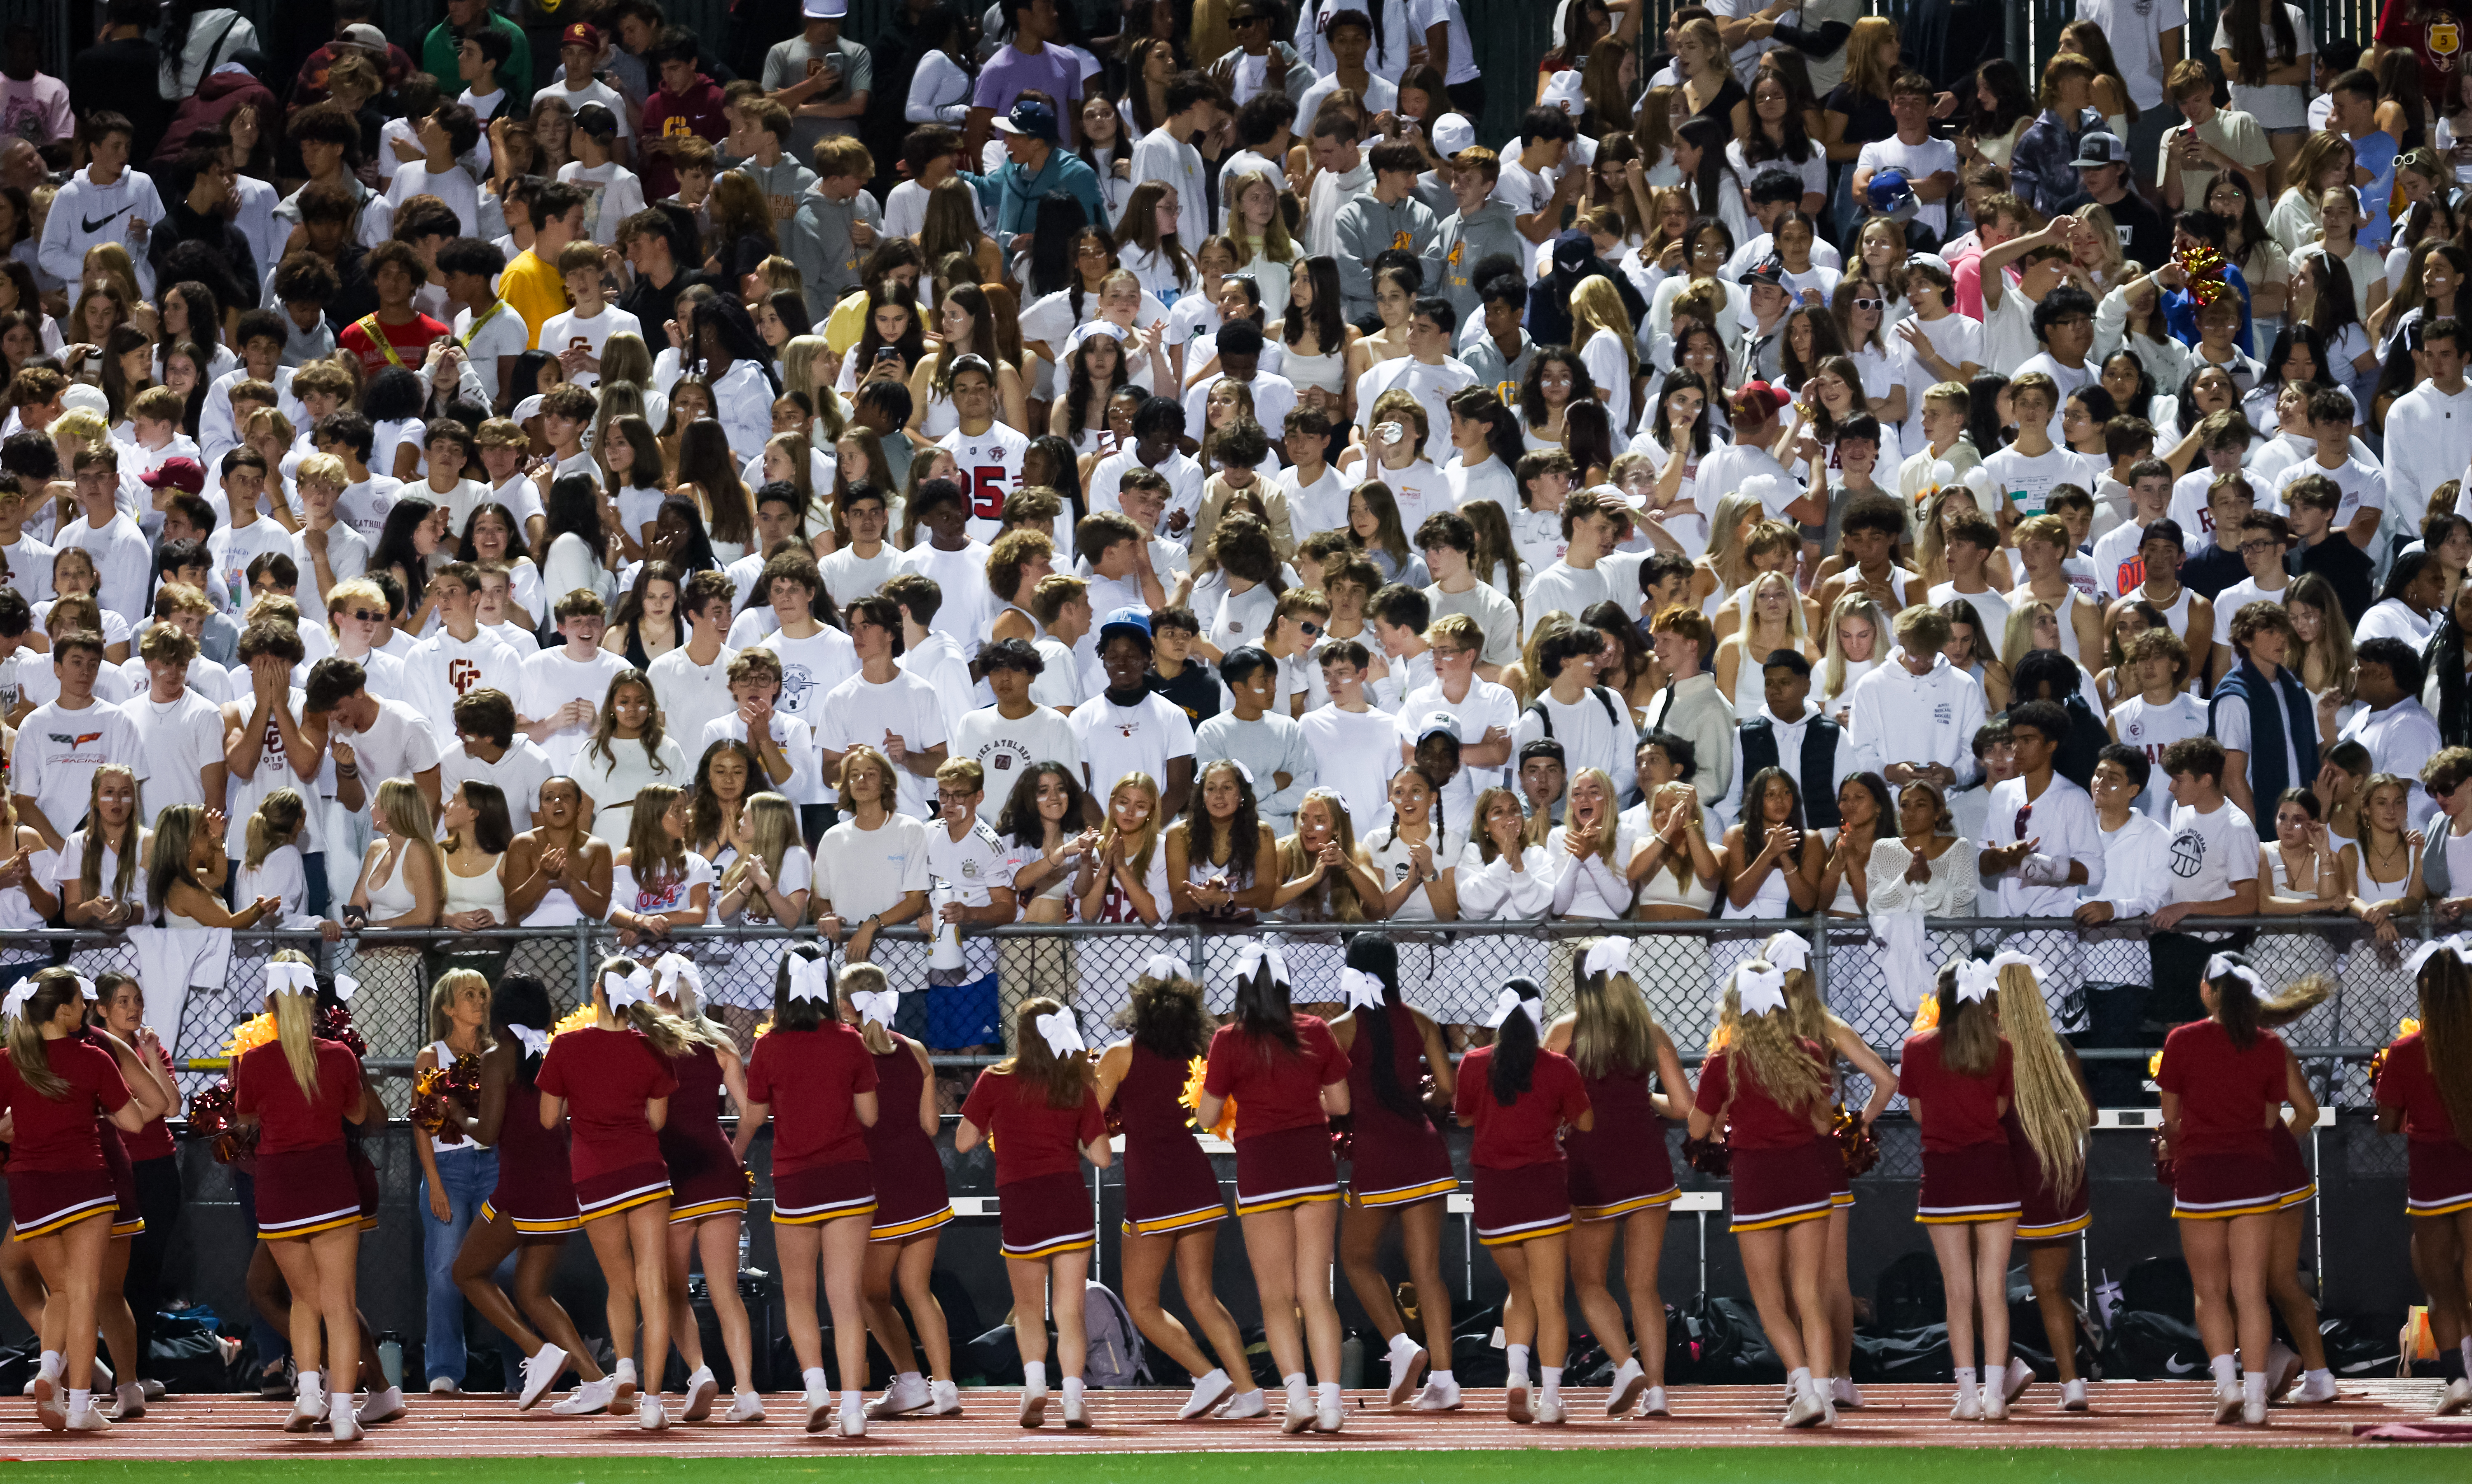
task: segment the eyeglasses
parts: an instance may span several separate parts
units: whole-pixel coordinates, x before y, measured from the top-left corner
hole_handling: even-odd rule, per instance
[[[2281,551],[2281,544],[2270,540],[2245,541],[2238,546],[2239,553],[2244,555],[2267,554]]]

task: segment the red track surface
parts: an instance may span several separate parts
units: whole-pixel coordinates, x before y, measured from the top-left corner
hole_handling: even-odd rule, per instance
[[[286,1435],[280,1428],[287,1403],[235,1396],[182,1396],[104,1435],[48,1433],[32,1425],[31,1402],[12,1398],[0,1404],[0,1452],[17,1459],[110,1459],[138,1463],[289,1456],[464,1457],[508,1456],[748,1456],[813,1451],[902,1455],[1169,1451],[1298,1449],[1415,1449],[1802,1445],[1981,1447],[2353,1446],[2355,1426],[2427,1418],[2438,1389],[2433,1381],[2345,1382],[2343,1401],[2326,1407],[2276,1409],[2267,1429],[2213,1425],[2204,1382],[2099,1383],[2088,1414],[2060,1414],[2056,1385],[2032,1386],[2005,1425],[1959,1424],[1948,1420],[1949,1388],[1937,1385],[1878,1386],[1866,1391],[1867,1406],[1825,1432],[1785,1432],[1776,1389],[1764,1387],[1679,1388],[1673,1393],[1674,1418],[1652,1421],[1605,1420],[1601,1390],[1573,1390],[1571,1422],[1555,1427],[1512,1425],[1502,1416],[1500,1391],[1470,1392],[1466,1408],[1455,1414],[1384,1413],[1379,1392],[1353,1393],[1343,1433],[1284,1438],[1273,1421],[1177,1423],[1180,1391],[1093,1392],[1093,1429],[1068,1434],[1051,1404],[1049,1425],[1034,1432],[1017,1426],[1012,1390],[964,1391],[962,1418],[875,1424],[865,1441],[804,1435],[796,1395],[767,1398],[772,1420],[762,1425],[677,1424],[664,1433],[642,1432],[630,1420],[554,1418],[545,1408],[518,1415],[509,1400],[412,1398],[410,1415],[340,1450],[321,1435]]]

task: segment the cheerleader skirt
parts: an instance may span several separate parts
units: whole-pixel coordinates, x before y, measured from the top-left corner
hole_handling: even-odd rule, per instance
[[[2417,1217],[2441,1217],[2472,1209],[2472,1151],[2457,1141],[2434,1142],[2415,1140],[2409,1142],[2407,1195],[2408,1214]]]
[[[1606,1139],[1590,1134],[1575,1139],[1566,1134],[1567,1186],[1572,1213],[1577,1221],[1615,1220],[1637,1212],[1672,1204],[1679,1193],[1663,1127],[1659,1125],[1639,1132],[1637,1138]]]
[[[2177,1219],[2223,1219],[2273,1213],[2281,1208],[2285,1182],[2272,1152],[2264,1149],[2254,1153],[2216,1154],[2177,1157],[2174,1163],[2174,1217]]]
[[[692,1222],[712,1216],[747,1211],[749,1191],[746,1171],[716,1125],[707,1128],[673,1136],[665,1129],[659,1142],[672,1194],[672,1223]]]
[[[498,1182],[481,1209],[482,1221],[490,1222],[503,1218],[511,1223],[519,1237],[555,1237],[578,1232],[582,1225],[562,1148],[557,1161],[537,1160],[527,1162],[501,1158]]]
[[[2280,1208],[2289,1208],[2304,1205],[2317,1194],[2317,1183],[2304,1159],[2296,1139],[2286,1124],[2279,1120],[2268,1133],[2276,1167]]]
[[[1326,1126],[1313,1125],[1243,1139],[1236,1143],[1237,1174],[1237,1209],[1240,1215],[1249,1215],[1298,1205],[1339,1200],[1335,1161]]]
[[[838,1162],[774,1174],[772,1223],[776,1225],[812,1225],[850,1216],[869,1214],[878,1209],[871,1162],[865,1160]]]
[[[1031,1261],[1095,1247],[1098,1235],[1090,1191],[1077,1170],[1052,1173],[998,1186],[1002,1253],[1009,1260]]]
[[[345,1147],[341,1141],[310,1149],[257,1155],[254,1187],[259,1237],[271,1241],[309,1237],[345,1227],[359,1227],[363,1213],[363,1193]]]
[[[1832,1169],[1831,1207],[1840,1210],[1850,1209],[1856,1204],[1850,1182],[1851,1177],[1842,1147],[1833,1136],[1823,1136],[1818,1141]]]
[[[896,1162],[871,1161],[870,1173],[875,1204],[870,1228],[870,1242],[900,1241],[939,1228],[954,1218],[945,1186],[943,1166],[932,1153],[924,1159]]]
[[[346,1157],[359,1205],[360,1227],[365,1233],[378,1228],[381,1191],[378,1174],[372,1162],[357,1142],[346,1141]]]
[[[1123,1182],[1125,1214],[1120,1224],[1123,1234],[1139,1237],[1167,1235],[1218,1222],[1227,1215],[1225,1199],[1208,1157],[1194,1139],[1179,1133],[1160,1140],[1127,1140]]]
[[[18,1240],[29,1240],[47,1236],[95,1216],[113,1213],[119,1203],[108,1169],[69,1171],[11,1170],[7,1180],[12,1214],[12,1230]]]
[[[99,1142],[115,1197],[115,1207],[111,1234],[114,1238],[132,1237],[146,1230],[131,1162],[117,1128],[106,1125],[107,1130]]]
[[[1428,1119],[1404,1119],[1386,1107],[1360,1108],[1355,1115],[1348,1185],[1356,1203],[1366,1207],[1395,1207],[1441,1197],[1457,1191],[1459,1182],[1445,1144]]]
[[[1842,1160],[1831,1143],[1816,1140],[1785,1149],[1731,1150],[1733,1203],[1729,1230],[1736,1233],[1771,1229],[1825,1217],[1834,1210],[1833,1192],[1844,1175]]]
[[[576,1182],[576,1198],[580,1214],[584,1223],[655,1201],[670,1199],[672,1192],[667,1166],[654,1160],[629,1166]]]
[[[1921,1180],[1915,1219],[1922,1224],[1985,1223],[2017,1218],[2021,1215],[2021,1194],[2008,1143],[2004,1139],[1969,1145],[1956,1150],[1923,1150]]]
[[[1556,1160],[1507,1169],[1477,1167],[1474,1171],[1474,1223],[1479,1243],[1489,1246],[1509,1245],[1568,1232],[1574,1224],[1565,1164]]]
[[[2054,1193],[2045,1179],[2041,1165],[2022,1132],[2012,1128],[2008,1147],[2021,1204],[2016,1240],[2020,1242],[2053,1241],[2075,1236],[2090,1227],[2089,1185],[2082,1162],[2074,1187],[2064,1194]]]

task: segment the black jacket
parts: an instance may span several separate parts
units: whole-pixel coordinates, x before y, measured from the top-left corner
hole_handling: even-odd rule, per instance
[[[190,208],[185,198],[165,196],[165,217],[150,230],[147,252],[159,286],[193,275],[176,269],[172,262],[175,249],[184,243],[195,242],[207,250],[224,271],[224,281],[205,280],[223,305],[245,310],[259,308],[261,271],[243,233],[228,220],[217,213],[201,214]]]

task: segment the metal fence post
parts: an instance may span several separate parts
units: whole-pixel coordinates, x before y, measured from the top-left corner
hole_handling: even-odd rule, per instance
[[[1827,932],[1828,917],[1822,912],[1815,912],[1804,927],[1813,945],[1811,971],[1814,994],[1824,1007],[1830,1005],[1829,988],[1831,978],[1829,967],[1831,948]]]
[[[591,989],[594,967],[591,954],[591,941],[593,925],[589,919],[580,919],[574,928],[575,937],[575,984],[578,1007],[588,1005],[591,1001]]]

